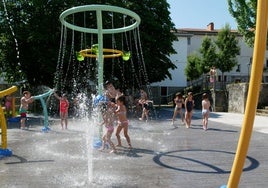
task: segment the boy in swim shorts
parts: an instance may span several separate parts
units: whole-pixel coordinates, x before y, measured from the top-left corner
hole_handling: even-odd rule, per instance
[[[35,100],[33,99],[35,98],[31,97],[31,93],[28,91],[24,91],[23,94],[23,96],[20,101],[21,102],[20,106],[19,111],[21,117],[20,124],[21,122],[21,127],[19,128],[23,129],[27,128],[25,126],[26,116],[28,109],[29,104],[33,102]]]

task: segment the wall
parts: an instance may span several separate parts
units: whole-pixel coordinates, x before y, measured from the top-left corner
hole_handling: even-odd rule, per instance
[[[216,90],[214,93],[213,89],[211,93],[212,101],[212,107],[214,112],[226,112],[227,110],[228,102],[227,104],[228,99],[228,95],[227,95],[226,91],[222,90]]]
[[[261,108],[259,109],[266,107],[264,106],[268,106],[268,96],[267,98],[268,94],[268,84],[262,84],[260,90],[260,92],[258,104],[258,108]]]
[[[160,82],[156,82],[151,84],[151,86],[155,86],[172,87],[185,87],[187,86],[187,82],[186,78],[184,74],[184,70],[186,66],[187,60],[187,38],[183,37],[184,38],[179,38],[179,41],[175,41],[173,44],[173,46],[177,54],[172,54],[170,55],[170,59],[172,62],[177,68],[173,69],[175,70],[169,69],[169,73],[170,73],[172,77],[171,79],[167,78],[164,80]]]
[[[244,113],[246,105],[247,96],[248,90],[248,83],[234,83],[236,84],[231,84],[227,85],[228,97],[228,112]],[[258,105],[257,108],[262,108],[266,106],[268,106],[268,84],[262,84],[261,87],[259,95]]]
[[[231,112],[244,113],[246,102],[246,97],[248,90],[248,83],[235,83],[231,84],[228,84],[226,88],[227,88],[228,94],[228,112]]]

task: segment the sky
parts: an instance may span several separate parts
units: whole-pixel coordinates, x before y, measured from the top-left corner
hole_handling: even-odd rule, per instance
[[[228,10],[228,4],[227,0],[166,0],[170,5],[170,16],[177,29],[180,28],[191,28],[206,29],[208,24],[211,22],[214,22],[214,29],[220,29],[224,27],[227,22],[231,27],[231,29],[237,29],[237,25],[234,18],[230,14]]]

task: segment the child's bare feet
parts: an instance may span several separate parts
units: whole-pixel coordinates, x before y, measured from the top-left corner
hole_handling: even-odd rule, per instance
[[[104,147],[103,147],[98,150],[100,151],[104,151]]]
[[[132,149],[132,147],[133,146],[129,145],[128,149]]]
[[[108,153],[116,153],[116,150],[112,150]]]
[[[122,147],[122,145],[121,144],[117,144],[116,147]]]

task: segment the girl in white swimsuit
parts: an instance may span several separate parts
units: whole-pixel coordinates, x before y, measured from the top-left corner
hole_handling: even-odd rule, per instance
[[[206,93],[204,93],[202,97],[202,117],[203,129],[206,130],[207,130],[208,121],[210,110],[209,111],[210,106],[210,102],[208,98],[208,94]]]

